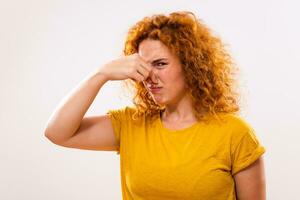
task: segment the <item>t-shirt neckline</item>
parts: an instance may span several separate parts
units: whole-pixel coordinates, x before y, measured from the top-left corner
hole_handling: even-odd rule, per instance
[[[186,132],[195,128],[201,123],[199,122],[195,122],[194,124],[190,125],[187,127],[179,129],[174,130],[166,128],[163,123],[161,117],[160,113],[158,113],[158,120],[159,128],[165,132],[170,133],[179,133]]]

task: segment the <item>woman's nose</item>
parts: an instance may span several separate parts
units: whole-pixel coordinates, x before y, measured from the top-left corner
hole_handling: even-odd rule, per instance
[[[146,80],[147,82],[154,83],[156,84],[157,82],[157,75],[155,71],[156,70],[151,70],[147,79]]]

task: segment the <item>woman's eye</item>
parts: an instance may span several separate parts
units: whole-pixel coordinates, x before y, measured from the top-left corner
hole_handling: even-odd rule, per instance
[[[157,63],[157,66],[162,66],[167,64],[165,63],[159,62],[161,63]]]

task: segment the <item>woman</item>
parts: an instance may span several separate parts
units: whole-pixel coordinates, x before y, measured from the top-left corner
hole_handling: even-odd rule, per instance
[[[239,111],[238,94],[235,90],[236,83],[234,79],[234,64],[219,39],[191,12],[174,12],[167,16],[163,15],[154,15],[143,19],[130,28],[125,44],[124,57],[107,62],[85,79],[58,107],[48,122],[45,132],[46,137],[56,144],[67,147],[80,149],[116,151],[120,155],[121,163],[121,178],[123,199],[147,199],[156,200],[165,199],[207,200],[220,199],[225,200],[241,199],[262,200],[266,199],[264,167],[262,155],[266,150],[259,142],[252,127],[236,113]],[[83,117],[101,88],[106,82],[112,80],[130,80],[136,91],[134,99],[135,106],[109,111],[106,115],[91,117]]]

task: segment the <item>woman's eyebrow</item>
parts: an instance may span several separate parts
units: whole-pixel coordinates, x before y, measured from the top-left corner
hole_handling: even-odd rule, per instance
[[[155,60],[154,60],[150,63],[154,64],[163,60],[167,60],[167,58],[160,58]]]

